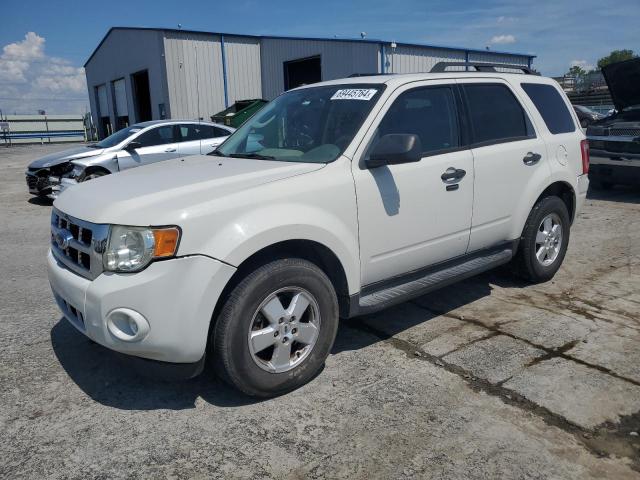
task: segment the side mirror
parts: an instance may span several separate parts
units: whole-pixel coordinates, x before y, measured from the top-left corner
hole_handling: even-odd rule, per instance
[[[142,146],[143,145],[139,142],[135,141],[130,141],[124,148],[124,150],[128,152],[132,152],[136,150],[137,148],[141,148]]]
[[[365,162],[366,167],[370,169],[388,165],[417,162],[421,160],[422,156],[422,148],[420,138],[414,134],[386,134],[377,143],[369,155],[369,157]]]

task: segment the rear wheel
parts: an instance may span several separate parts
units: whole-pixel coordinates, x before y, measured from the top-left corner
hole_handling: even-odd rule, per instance
[[[284,259],[274,261],[260,267],[245,277],[233,290],[223,306],[212,333],[213,362],[216,373],[228,383],[249,395],[263,397],[270,397],[290,391],[304,384],[320,371],[335,339],[338,323],[338,307],[336,294],[330,281],[324,273],[314,264],[302,259]]]
[[[559,269],[565,256],[569,240],[570,230],[570,217],[565,203],[559,197],[551,196],[540,200],[531,211],[524,228],[520,241],[517,255],[514,261],[517,273],[528,280],[536,283],[550,280]]]

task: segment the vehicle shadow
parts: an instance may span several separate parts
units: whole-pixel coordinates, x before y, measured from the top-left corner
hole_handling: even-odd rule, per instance
[[[218,407],[237,407],[258,403],[264,400],[249,397],[228,386],[215,377],[208,365],[202,374],[193,379],[181,381],[164,381],[143,376],[118,355],[106,348],[92,342],[62,318],[51,330],[51,339],[53,350],[61,365],[69,376],[89,397],[103,405],[124,410],[152,410],[159,409],[178,410],[194,408],[198,398]],[[406,303],[385,310],[377,314],[341,321],[337,337],[331,354],[362,349],[384,340],[416,325],[425,322],[489,295],[493,285],[511,288],[521,288],[528,285],[497,269],[418,298],[412,302],[427,308],[408,309]],[[376,322],[384,321],[384,332],[368,326]]]
[[[590,186],[587,195],[587,200],[596,200],[620,202],[636,204],[640,204],[640,186],[635,186],[617,185],[608,190],[597,190]]]
[[[53,200],[48,198],[38,197],[33,196],[28,199],[28,203],[33,204],[31,205],[48,206],[52,206],[53,204]]]
[[[440,316],[448,314],[452,311],[490,295],[494,285],[503,288],[519,289],[531,285],[525,281],[518,279],[506,266],[465,280],[414,299],[410,303],[421,308],[407,308],[406,302],[377,313],[342,321],[332,353],[334,354],[346,351],[357,350],[388,339],[419,324],[422,324]],[[354,335],[348,330],[355,330],[362,335]]]
[[[138,373],[119,356],[113,352],[91,341],[68,323],[66,319],[62,318],[51,329],[51,339],[53,350],[61,365],[76,385],[95,401],[103,405],[125,410],[152,410],[159,409],[178,410],[194,408],[198,398],[217,406],[226,407],[237,407],[260,402],[261,399],[251,398],[231,388],[215,377],[208,367],[197,378],[181,381],[164,381],[146,377]]]

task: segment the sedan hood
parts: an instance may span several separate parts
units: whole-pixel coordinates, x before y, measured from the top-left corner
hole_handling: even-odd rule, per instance
[[[300,163],[205,156],[192,156],[184,158],[160,162],[81,183],[64,191],[54,203],[56,208],[74,217],[96,223],[113,223],[144,226],[149,225],[179,224],[181,219],[210,211],[216,202],[231,201],[226,197],[243,192],[242,201],[260,202],[260,198],[246,191],[263,184],[314,171],[323,168],[325,164]]]
[[[51,167],[72,160],[98,155],[104,152],[105,149],[97,148],[93,148],[86,145],[50,154],[34,161],[29,166],[30,169],[43,168]]]
[[[609,89],[612,99],[617,110],[621,112],[628,107],[640,105],[640,58],[616,63],[605,66],[602,71]]]

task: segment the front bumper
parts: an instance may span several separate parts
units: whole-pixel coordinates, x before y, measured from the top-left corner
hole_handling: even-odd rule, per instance
[[[640,154],[628,153],[619,153],[602,150],[591,150],[590,155],[590,166],[589,175],[591,179],[612,183],[631,185],[636,185],[640,184]]]
[[[48,197],[52,199],[55,199],[59,193],[60,189],[60,178],[39,172],[40,174],[28,171],[25,174],[26,183],[30,194]]]
[[[48,258],[48,272],[50,284],[56,301],[66,319],[78,330],[96,342],[112,350],[145,359],[184,364],[200,362],[205,354],[211,318],[217,301],[236,268],[208,257],[198,255],[155,262],[141,272],[129,274],[104,273],[93,280],[86,279],[68,270],[49,251]],[[148,324],[148,330],[142,338],[132,340],[113,333],[114,312],[130,311],[141,316]]]

